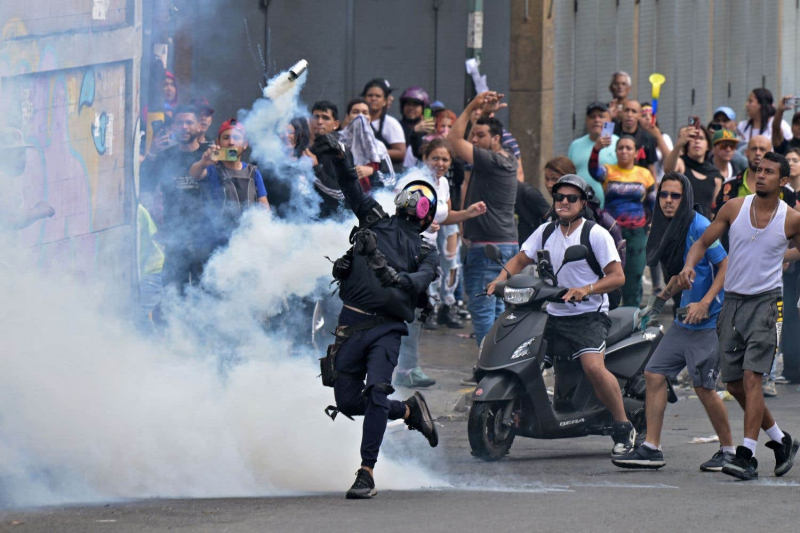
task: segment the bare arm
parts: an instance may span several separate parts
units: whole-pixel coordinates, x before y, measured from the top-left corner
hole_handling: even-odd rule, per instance
[[[442,223],[442,225],[456,224],[475,217],[482,215],[486,212],[486,203],[482,202],[477,202],[469,206],[466,210],[454,211],[451,209],[448,211],[448,215]],[[451,201],[448,199],[448,207],[451,207]]]
[[[204,180],[207,176],[207,172],[206,168],[214,163],[212,157],[213,151],[217,148],[214,144],[203,153],[201,160],[197,161],[190,167],[189,172],[190,176],[196,180]]]
[[[517,274],[522,271],[522,269],[535,262],[527,256],[524,251],[520,251],[506,263],[505,267],[512,276]],[[497,278],[490,283],[487,287],[487,294],[490,295],[494,292],[496,284],[509,278],[504,269],[501,271]]]
[[[624,285],[625,281],[625,276],[620,262],[616,261],[610,263],[603,269],[605,276],[593,284],[578,288],[570,288],[562,298],[566,302],[571,300],[580,301],[585,297],[592,294],[604,294],[612,291]]]
[[[680,157],[683,147],[688,143],[689,139],[688,128],[685,127],[680,130],[678,139],[675,144],[673,150],[666,153],[665,152],[663,164],[665,173],[673,172],[674,171],[684,173],[685,171],[685,166]]]
[[[687,259],[684,267],[680,274],[682,287],[690,287],[694,281],[695,275],[694,268],[704,256],[710,246],[722,237],[738,214],[744,199],[745,198],[736,198],[727,202],[719,211],[715,219],[690,249],[687,255]]]
[[[465,132],[471,116],[475,110],[481,107],[488,98],[496,98],[497,93],[489,91],[478,94],[467,106],[454,123],[447,137],[448,142],[459,157],[469,164],[473,164],[473,145],[464,139]]]
[[[773,147],[778,147],[785,141],[781,127],[782,123],[782,118],[786,108],[785,104],[787,98],[792,98],[792,95],[786,95],[780,99],[776,108],[776,112],[773,118],[773,122],[771,136]]]
[[[708,314],[708,310],[712,302],[723,288],[728,264],[728,259],[726,256],[718,265],[718,271],[711,286],[702,299],[698,302],[688,304],[688,313],[683,323],[690,324],[698,324],[707,318]]]
[[[394,161],[403,161],[405,157],[406,153],[406,143],[395,143],[387,146],[387,151],[390,158]]]

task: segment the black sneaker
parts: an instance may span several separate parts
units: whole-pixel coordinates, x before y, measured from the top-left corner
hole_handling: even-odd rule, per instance
[[[642,445],[625,454],[612,459],[612,463],[616,466],[629,469],[658,469],[665,466],[665,461],[661,450],[655,450],[647,446]]]
[[[438,324],[436,318],[436,313],[432,312],[424,323],[422,327],[426,330],[438,330]]]
[[[774,473],[779,477],[784,475],[792,468],[794,458],[800,447],[800,442],[784,431],[784,437],[780,443],[772,440],[766,443],[766,446],[773,450],[775,456],[776,462]]]
[[[346,494],[346,499],[369,499],[377,494],[373,477],[366,469],[362,468],[356,472],[356,480]]]
[[[611,454],[612,458],[615,458],[623,456],[629,453],[634,449],[635,445],[636,432],[631,422],[617,422],[615,421],[613,425],[612,438],[614,442],[614,446]]]
[[[421,393],[417,392],[405,401],[409,409],[410,413],[405,422],[410,430],[416,430],[421,432],[428,441],[431,447],[436,447],[438,444],[438,433],[426,402]]]
[[[452,329],[464,329],[464,325],[455,311],[454,307],[442,305],[439,310],[437,318],[437,323]]]
[[[728,475],[735,477],[741,480],[750,480],[758,478],[758,462],[751,452],[751,450],[744,446],[738,446],[736,449],[736,454],[733,460],[722,467],[721,472]]]
[[[720,449],[712,457],[712,458],[700,465],[700,470],[706,472],[720,472],[725,464],[731,463],[735,457],[734,453],[724,452]]]

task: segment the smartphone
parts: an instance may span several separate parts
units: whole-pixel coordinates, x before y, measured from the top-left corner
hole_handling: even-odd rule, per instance
[[[164,121],[162,120],[154,120],[151,124],[151,126],[154,136],[155,137],[159,136],[159,134],[164,128]]]
[[[685,321],[688,315],[689,309],[688,307],[684,307],[677,309],[676,314],[677,319],[682,322],[686,322]],[[703,319],[705,319],[709,318],[709,314],[708,316],[707,312]]]
[[[800,97],[792,97],[794,98],[789,98],[785,100],[785,104],[784,104],[786,108],[793,108],[797,107],[800,102]]]
[[[218,148],[213,151],[212,156],[212,160],[217,161],[237,161],[239,157],[238,149],[234,148]]]
[[[700,126],[700,121],[699,117],[695,116],[689,116],[688,123],[689,126],[696,127],[696,128]]]
[[[425,108],[423,114],[424,119],[427,120],[431,119],[432,117],[432,110],[429,108]]]
[[[540,250],[536,252],[537,258],[537,263],[541,263],[544,262],[550,263],[550,255],[548,250]]]
[[[601,137],[612,137],[615,127],[615,123],[613,122],[604,122],[601,134]]]

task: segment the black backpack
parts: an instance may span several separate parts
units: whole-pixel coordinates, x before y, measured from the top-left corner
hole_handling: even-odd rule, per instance
[[[593,251],[590,238],[590,233],[596,222],[589,220],[585,220],[582,229],[580,237],[580,244],[584,245],[588,250],[588,256],[586,260],[592,271],[602,280],[605,275]],[[617,309],[621,302],[621,291],[619,288],[607,294],[609,302],[609,310]],[[550,237],[555,231],[558,223],[554,221],[548,224],[545,228],[542,235],[542,249]]]
[[[257,192],[255,184],[254,175],[257,167],[252,164],[247,164],[248,173],[246,178],[238,177],[234,177],[223,164],[217,163],[217,170],[223,191],[223,213],[229,216],[236,218],[248,207],[257,201]],[[242,199],[237,191],[246,190],[246,197]],[[246,183],[233,183],[238,182],[246,181]]]

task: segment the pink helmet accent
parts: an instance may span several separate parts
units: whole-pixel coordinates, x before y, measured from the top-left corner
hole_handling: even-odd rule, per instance
[[[423,196],[417,201],[416,208],[416,215],[418,219],[423,220],[429,214],[431,204],[427,197]]]

